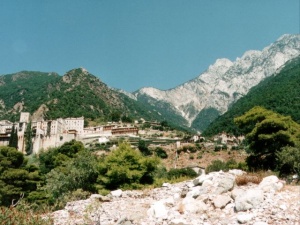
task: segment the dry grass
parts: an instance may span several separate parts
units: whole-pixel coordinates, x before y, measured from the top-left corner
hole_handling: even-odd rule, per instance
[[[235,180],[237,185],[239,186],[246,185],[249,183],[258,184],[262,181],[263,178],[257,175],[256,175],[242,174],[244,175],[237,176]]]
[[[241,175],[236,177],[236,184],[239,186],[243,185],[247,185],[248,183],[259,184],[262,180],[264,178],[268,176],[274,175],[277,176],[279,175],[272,171],[256,171],[258,172],[249,173]]]

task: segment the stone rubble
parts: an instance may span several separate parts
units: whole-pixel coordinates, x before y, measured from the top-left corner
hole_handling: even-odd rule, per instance
[[[81,224],[96,225],[206,225],[233,225],[237,224],[258,225],[300,225],[300,186],[284,186],[284,182],[280,180],[275,176],[265,177],[259,185],[250,183],[244,186],[237,186],[235,182],[235,176],[244,173],[241,171],[230,171],[227,173],[221,171],[202,175],[193,180],[183,182],[175,184],[164,183],[163,187],[150,190],[127,191],[117,190],[106,196],[95,194],[88,199],[79,201],[69,202],[64,209],[52,213],[51,216],[54,220],[55,225],[77,225]]]

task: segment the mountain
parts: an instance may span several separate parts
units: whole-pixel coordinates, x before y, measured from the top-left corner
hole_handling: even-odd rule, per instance
[[[300,54],[300,35],[284,35],[275,42],[261,51],[248,51],[241,57],[232,62],[228,59],[219,59],[204,72],[194,79],[176,87],[165,91],[149,87],[143,88],[133,93],[127,93],[121,90],[117,90],[109,87],[98,78],[82,68],[74,69],[61,76],[55,73],[47,73],[26,71],[0,76],[0,119],[18,120],[20,111],[27,111],[33,114],[33,119],[54,119],[60,117],[76,117],[83,116],[91,120],[104,121],[112,120],[120,117],[143,118],[147,120],[167,121],[171,124],[203,131],[219,116],[225,113],[239,99],[247,94],[251,88],[273,74],[287,62]]]
[[[278,72],[267,78],[249,91],[247,95],[241,98],[224,114],[211,123],[209,127],[205,130],[203,134],[209,136],[219,133],[223,131],[230,133],[239,134],[243,132],[234,125],[233,119],[243,114],[255,106],[260,106],[286,116],[291,116],[294,121],[300,124],[300,56],[299,56],[287,62]]]
[[[185,125],[189,126],[198,130],[203,130],[215,119],[226,112],[230,106],[243,96],[245,96],[251,88],[258,84],[264,79],[272,75],[283,65],[289,60],[296,57],[300,54],[300,35],[284,35],[272,44],[260,51],[252,50],[245,52],[241,58],[238,58],[233,62],[228,59],[219,59],[204,72],[194,79],[187,82],[172,89],[163,91],[152,87],[145,87],[133,93],[134,97],[141,103],[150,105],[158,112],[163,114],[166,110],[182,120]]]
[[[63,77],[55,73],[44,73],[40,72],[24,71],[13,74],[5,75],[0,76],[0,119],[7,119],[14,121],[19,120],[19,112],[24,111],[30,112],[33,116],[33,119],[53,119],[61,117],[79,117],[83,116],[92,120],[97,119],[109,121],[113,117],[118,118],[122,116],[134,118],[155,119],[163,119],[157,112],[149,110],[138,102],[119,92],[109,87],[98,78],[82,68],[69,70]]]

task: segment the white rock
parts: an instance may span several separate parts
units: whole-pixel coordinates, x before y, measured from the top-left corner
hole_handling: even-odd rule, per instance
[[[253,217],[253,215],[251,214],[239,214],[237,217],[237,221],[240,223],[246,223],[252,219]]]
[[[257,222],[256,222],[252,225],[268,225],[268,223],[259,221]]]
[[[196,198],[200,195],[202,195],[208,193],[208,189],[205,187],[201,186],[197,186],[193,188],[186,194],[187,199],[188,198],[191,197]]]
[[[263,191],[259,189],[249,189],[251,190],[247,190],[244,195],[238,196],[236,197],[235,202],[235,207],[236,211],[244,211],[252,208],[256,208],[263,202],[264,198]]]
[[[215,179],[213,179],[213,182],[217,184],[217,189],[215,191],[216,194],[220,194],[225,193],[228,191],[232,190],[232,189],[234,186],[235,181],[235,177],[234,176],[230,174],[226,174],[225,176],[220,176],[220,175]]]
[[[121,189],[117,189],[119,190],[111,191],[111,195],[114,197],[121,197],[123,192]]]
[[[218,195],[213,199],[213,203],[216,208],[223,208],[232,200],[229,196],[225,195]]]
[[[172,185],[169,183],[164,183],[163,182],[162,187],[168,187]]]
[[[183,219],[173,219],[172,221],[171,219],[170,225],[182,225],[187,224],[185,220]]]
[[[183,207],[184,213],[198,213],[207,211],[208,208],[206,204],[200,200],[192,198],[187,198],[183,199],[182,203],[180,203]]]
[[[285,211],[287,208],[287,206],[283,204],[279,206],[279,208]]]
[[[202,187],[209,187],[214,185],[212,184],[214,184],[212,180],[206,179],[208,180],[204,180],[202,184]]]
[[[236,199],[237,196],[241,196],[245,194],[245,191],[241,189],[233,189],[231,192],[231,197],[234,199]]]
[[[161,201],[157,201],[159,202],[155,202],[150,208],[147,212],[148,216],[149,216],[162,219],[167,219],[168,215],[168,211],[163,202]]]
[[[283,187],[283,182],[279,180],[277,176],[272,175],[264,178],[259,185],[259,188],[265,192],[276,191],[281,190]]]
[[[203,182],[208,179],[212,179],[212,178],[211,174],[205,175],[206,174],[201,174],[201,175],[193,180],[193,184],[196,186],[198,185],[202,185]]]
[[[231,169],[233,170],[229,170],[228,172],[233,175],[238,176],[245,174],[246,174],[246,172],[242,170],[236,169]]]

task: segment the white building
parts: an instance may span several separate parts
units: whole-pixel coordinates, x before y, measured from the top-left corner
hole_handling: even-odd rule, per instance
[[[84,117],[80,117],[78,118],[68,118],[64,119],[65,125],[65,130],[76,130],[79,135],[84,133]]]

